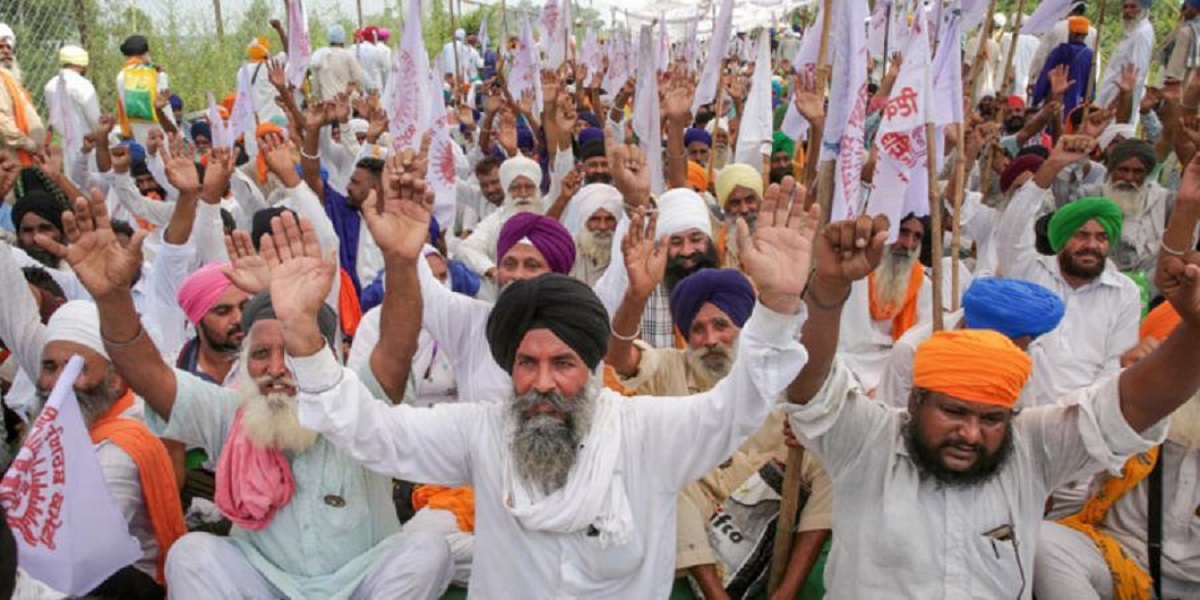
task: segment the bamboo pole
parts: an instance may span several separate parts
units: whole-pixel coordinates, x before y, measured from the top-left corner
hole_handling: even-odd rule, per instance
[[[927,148],[926,156],[931,223],[930,229],[932,246],[931,252],[932,272],[932,302],[933,332],[944,330],[943,277],[943,226],[941,197],[937,188],[936,127],[931,118],[925,125],[925,132]]]
[[[213,0],[214,16],[218,41],[224,43],[224,26],[222,12],[221,0]]]
[[[832,7],[832,0],[823,0],[822,11],[822,34],[819,47],[816,89],[820,96],[824,97],[830,74],[830,68],[828,64],[828,32],[831,25]],[[811,188],[811,184],[817,173],[820,153],[820,146],[823,133],[823,125],[817,126],[810,124],[807,164],[805,170],[803,181],[805,185]],[[828,206],[822,204],[823,218],[828,219]],[[810,193],[808,203],[815,197]],[[832,181],[832,172],[829,179]]]
[[[966,87],[969,92],[969,99],[973,107],[977,94],[977,80],[983,64],[983,56],[986,50],[986,45],[991,36],[994,15],[997,3],[997,0],[990,0],[987,14],[979,38],[977,52],[969,74]]]
[[[777,521],[768,582],[768,592],[774,592],[778,587],[790,561],[795,527],[800,507],[801,471],[805,450],[801,448],[789,448],[786,461],[780,511]],[[823,97],[828,81],[829,68],[828,64],[829,34],[833,0],[823,0],[823,28],[819,47],[817,83],[819,92]],[[822,208],[822,219],[828,219],[828,208],[832,198],[835,161],[826,161],[821,167],[821,180],[819,184],[820,201]],[[810,163],[815,165],[813,157],[819,157],[822,131],[815,127],[810,130]]]
[[[1014,59],[1022,22],[1025,0],[1019,0],[1013,28],[1011,32],[1011,38],[999,95],[1003,98],[1008,98],[1008,91],[1011,85],[1009,81],[1013,77]],[[986,198],[991,188],[993,172],[992,166],[994,158],[994,153],[989,146],[989,150],[984,157],[980,174],[980,190]],[[1003,111],[997,110],[995,117],[996,122],[1002,122]]]
[[[953,208],[952,219],[951,266],[952,270],[951,277],[951,311],[959,310],[960,288],[961,222],[960,215],[964,197],[966,159],[964,154],[965,146],[965,110],[964,112],[964,122],[959,123],[957,135],[958,155],[953,176],[954,180],[954,194],[952,200]]]
[[[1100,74],[1097,73],[1100,54],[1100,49],[1101,35],[1106,15],[1108,2],[1104,0],[1100,0],[1100,10],[1096,26],[1096,38],[1093,50],[1093,56],[1085,91],[1082,101],[1084,104],[1083,121],[1086,122],[1092,106],[1096,80]]]
[[[452,97],[456,102],[459,100],[461,76],[459,56],[460,50],[460,43],[457,37],[457,25],[454,7],[454,0],[447,0],[447,6],[449,13],[451,29],[451,40],[453,52],[454,64],[453,89]]]

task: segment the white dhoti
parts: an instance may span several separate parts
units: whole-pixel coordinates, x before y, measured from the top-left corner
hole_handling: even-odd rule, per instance
[[[171,549],[166,564],[166,575],[169,597],[183,600],[202,599],[227,599],[232,600],[255,599],[271,600],[287,596],[266,579],[247,559],[234,543],[228,539],[204,533],[189,533],[178,540]],[[350,597],[354,600],[368,600],[376,598],[438,599],[449,586],[451,574],[450,551],[442,536],[428,532],[410,532],[406,531],[387,549],[369,569]]]
[[[448,545],[453,568],[452,582],[456,585],[465,587],[469,582],[474,555],[474,534],[460,532],[454,512],[438,509],[423,508],[404,524],[405,533],[426,532],[442,536]]]
[[[1051,521],[1045,521],[1041,528],[1035,565],[1033,593],[1040,600],[1110,600],[1114,598],[1112,575],[1098,547],[1083,533]],[[1162,598],[1168,600],[1195,598],[1200,591],[1200,582],[1187,582],[1163,576],[1161,580]]]

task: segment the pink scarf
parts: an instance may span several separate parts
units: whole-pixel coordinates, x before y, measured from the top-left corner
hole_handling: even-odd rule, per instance
[[[278,510],[289,503],[295,490],[295,482],[287,458],[280,450],[262,448],[255,445],[244,432],[242,426],[242,409],[238,408],[218,462],[215,477],[215,502],[222,513],[234,523],[246,529],[257,531],[269,525]]]

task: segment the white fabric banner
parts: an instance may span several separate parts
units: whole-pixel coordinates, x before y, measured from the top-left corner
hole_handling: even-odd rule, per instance
[[[759,36],[756,53],[755,69],[744,110],[745,114],[742,120],[735,149],[735,162],[750,165],[761,173],[763,166],[763,149],[764,143],[769,154],[772,140],[772,122],[773,112],[771,104],[772,91],[770,65],[770,41],[764,30]]]
[[[302,0],[287,0],[287,30],[288,34],[287,63],[285,70],[286,79],[292,85],[298,88],[302,85],[309,66],[312,52],[306,12]]]
[[[140,544],[129,534],[128,526],[108,489],[76,399],[73,386],[84,366],[84,359],[74,355],[65,368],[12,464],[0,482],[0,500],[17,543],[19,564],[29,575],[61,592],[81,596],[93,589],[118,570],[130,564],[141,556]]]
[[[962,0],[954,0],[949,8],[943,12],[938,39],[951,42],[940,43],[933,61],[933,97],[935,123],[940,126],[963,122],[963,101],[962,58],[961,45],[956,41],[960,39],[962,28],[962,16],[958,8]]]
[[[707,59],[698,84],[691,110],[692,114],[696,114],[700,106],[714,102],[721,80],[723,59],[728,52],[730,40],[732,33],[732,22],[734,6],[733,0],[721,0],[720,8],[714,27]]]
[[[820,40],[823,25],[822,12],[819,7],[817,15],[812,26],[805,33],[792,64],[794,73],[804,74],[808,77],[815,77],[818,65]],[[794,141],[802,141],[807,140],[810,125],[803,117],[796,108],[793,99],[789,97],[789,105],[780,129]]]
[[[1073,0],[1042,0],[1030,17],[1023,22],[1021,29],[1021,34],[1033,35],[1043,33],[1050,30],[1055,24],[1066,16],[1070,9]]]
[[[230,148],[232,149],[239,135],[249,133],[252,138],[255,130],[255,112],[254,98],[251,80],[251,73],[249,69],[239,69],[237,80],[238,86],[234,104],[230,116]]]
[[[864,129],[866,118],[868,77],[864,66],[869,62],[864,25],[867,17],[867,0],[842,0],[834,4],[829,41],[835,57],[831,83],[831,93],[820,155],[822,161],[836,160],[835,189],[830,210],[830,220],[840,220],[855,217],[860,199],[860,179],[864,156]]]
[[[540,114],[542,108],[540,78],[540,71],[541,67],[536,46],[528,20],[524,20],[521,33],[508,79],[508,91],[514,101],[519,103],[523,95],[527,92],[533,93],[535,114]]]
[[[73,104],[68,91],[65,77],[59,73],[54,93],[48,100],[51,104],[50,123],[62,138],[62,146],[65,156],[74,156],[82,147],[84,131],[86,127],[82,120],[82,115],[78,115],[77,111],[73,109]]]
[[[545,53],[546,61],[544,68],[549,69],[557,69],[565,60],[566,55],[565,40],[565,27],[562,21],[562,14],[556,0],[547,0],[543,6],[538,19],[539,39]]]
[[[633,119],[632,125],[637,136],[640,148],[645,155],[651,179],[651,191],[655,194],[661,194],[665,187],[663,168],[661,133],[661,119],[659,97],[656,85],[637,85],[635,92]],[[638,72],[638,82],[656,82],[655,64],[658,47],[653,40],[653,32],[648,24],[641,28],[639,39]]]

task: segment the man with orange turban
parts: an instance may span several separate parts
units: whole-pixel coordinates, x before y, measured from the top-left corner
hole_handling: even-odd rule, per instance
[[[914,362],[914,389],[904,410],[867,398],[835,355],[842,312],[853,282],[866,276],[880,260],[889,228],[885,218],[861,218],[828,226],[814,249],[817,267],[805,293],[809,316],[800,335],[810,359],[787,391],[790,427],[804,447],[819,458],[834,482],[834,529],[839,537],[825,566],[830,598],[1031,598],[1034,557],[1047,494],[1063,483],[1103,469],[1119,469],[1130,456],[1161,442],[1166,432],[1165,417],[1200,389],[1200,373],[1193,358],[1200,352],[1200,257],[1164,257],[1157,277],[1181,316],[1181,325],[1158,350],[1129,369],[1065,396],[1056,404],[1016,412],[1011,410],[1031,372],[1031,359],[1002,333],[982,330],[942,331],[918,347]],[[1181,185],[1200,207],[1200,164],[1197,160],[1191,180]],[[1191,210],[1180,229],[1191,232],[1200,210]]]
[[[271,58],[271,46],[268,38],[261,36],[252,40],[247,47],[247,62],[239,68],[237,81],[249,80],[256,114],[260,123],[269,121],[275,116],[284,117],[282,110],[275,101],[279,93],[271,83],[268,74],[268,62]],[[281,52],[278,58],[283,58]]]
[[[1053,49],[1046,60],[1034,86],[1033,97],[1033,105],[1039,105],[1048,98],[1051,89],[1050,73],[1060,66],[1065,66],[1068,70],[1068,79],[1070,83],[1062,99],[1065,110],[1068,114],[1081,100],[1090,78],[1093,60],[1093,50],[1085,43],[1090,30],[1090,22],[1086,17],[1079,15],[1068,18],[1068,41]]]

